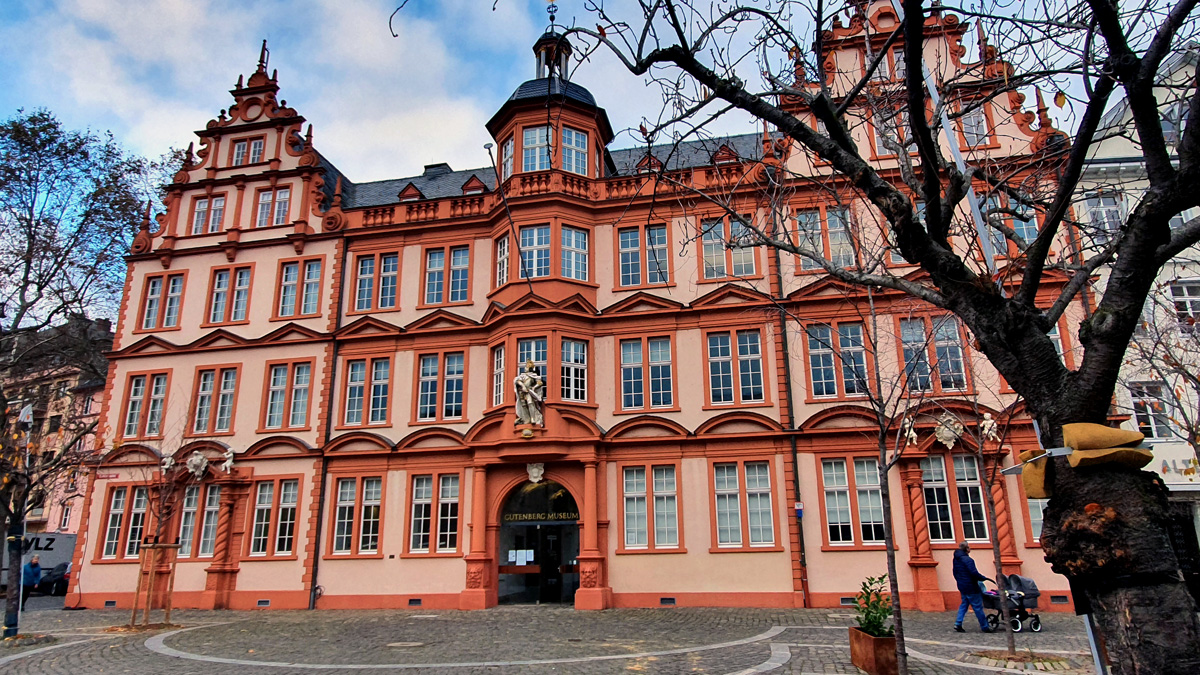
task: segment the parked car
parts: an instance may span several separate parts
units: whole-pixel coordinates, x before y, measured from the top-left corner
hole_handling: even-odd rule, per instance
[[[52,570],[43,573],[42,578],[36,587],[36,591],[42,595],[65,596],[69,585],[70,578],[71,562],[65,562],[57,564]]]

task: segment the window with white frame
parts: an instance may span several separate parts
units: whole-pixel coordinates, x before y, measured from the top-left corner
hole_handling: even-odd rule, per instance
[[[195,202],[191,234],[195,235],[219,232],[222,228],[225,205],[225,196],[214,196],[197,199]]]
[[[760,334],[756,329],[733,333],[725,332],[710,333],[707,338],[709,374],[709,384],[710,402],[714,404],[726,404],[760,402],[765,400]],[[736,336],[736,353],[731,342]],[[734,376],[735,369],[737,373],[736,387]]]
[[[624,548],[629,549],[676,549],[679,545],[676,471],[673,465],[661,466],[632,466],[623,468],[624,522]]]
[[[280,317],[290,317],[300,315],[316,315],[319,310],[318,304],[320,295],[321,260],[308,260],[284,263],[280,269],[279,302],[277,312]]]
[[[440,419],[460,419],[463,415],[463,404],[465,361],[464,352],[451,352],[442,354],[429,354],[420,356],[418,367],[418,388],[417,419],[423,421],[430,421]]]
[[[951,315],[944,315],[933,320],[934,345],[936,360],[935,366],[939,376],[940,387],[944,391],[966,389],[966,376],[961,337],[957,319]]]
[[[581,281],[587,281],[589,276],[588,263],[588,234],[586,230],[568,227],[562,227],[562,249],[561,253],[562,277]]]
[[[429,475],[413,476],[412,493],[412,509],[410,535],[410,552],[428,552],[432,527],[433,497],[433,476]]]
[[[987,120],[983,107],[986,104],[981,101],[964,104],[970,107],[962,113],[961,118],[962,131],[968,147],[975,147],[989,142],[989,136]]]
[[[283,479],[285,480],[259,482],[256,486],[253,522],[251,535],[250,556],[280,555],[289,555],[294,552],[295,532],[299,487],[299,479]]]
[[[234,142],[233,149],[232,166],[240,166],[246,163],[247,142],[244,140]]]
[[[1177,319],[1180,325],[1190,330],[1200,319],[1200,281],[1190,280],[1192,281],[1175,281],[1170,284],[1170,292]]]
[[[823,324],[810,325],[807,329],[812,395],[816,397],[830,397],[838,395],[840,373],[841,391],[846,395],[862,394],[867,391],[866,365],[862,323],[844,323],[837,325],[837,342],[833,340],[833,326]]]
[[[226,433],[231,430],[238,375],[237,368],[200,370],[197,381],[196,398],[192,430],[193,434]]]
[[[1092,237],[1098,243],[1106,243],[1112,235],[1121,229],[1123,222],[1123,212],[1120,193],[1104,193],[1095,195],[1085,200],[1090,224],[1093,230]]]
[[[271,429],[287,427],[304,427],[307,423],[308,402],[311,384],[311,363],[271,364],[268,374],[268,395],[264,427]]]
[[[253,521],[251,536],[250,555],[265,556],[269,548],[272,513],[274,509],[274,489],[275,485],[273,481],[264,481],[257,484],[255,492],[255,501]]]
[[[1032,541],[1036,542],[1040,540],[1043,528],[1044,516],[1044,511],[1049,501],[1048,499],[1035,499],[1031,498],[1027,500],[1029,512],[1031,531],[1030,533]]]
[[[390,379],[390,360],[385,358],[351,360],[347,362],[347,379],[344,424],[349,425],[361,425],[364,421],[364,406],[368,410],[366,418],[368,424],[378,424],[386,422],[388,406],[388,394]],[[370,396],[367,400],[368,372],[370,373]]]
[[[147,375],[138,375],[130,377],[129,382],[128,399],[123,434],[125,438],[148,437],[156,437],[162,433],[162,418],[166,397],[168,376],[163,373]]]
[[[197,557],[209,557],[214,556],[216,536],[220,507],[221,486],[209,485],[205,492],[205,499],[201,522],[200,535],[197,548]]]
[[[371,309],[374,296],[375,259],[373,255],[358,256],[356,268],[356,280],[355,311],[362,311]]]
[[[166,329],[177,327],[184,282],[184,274],[172,274],[147,277],[141,329],[146,330]]]
[[[854,471],[861,541],[865,544],[879,544],[884,542],[884,507],[881,488],[881,478],[877,459],[870,458],[855,458],[854,463]]]
[[[572,401],[587,401],[587,343],[583,341],[563,338],[562,342],[561,365],[561,395],[563,400]]]
[[[588,134],[568,127],[563,127],[563,170],[581,175],[587,175],[588,145]]]
[[[512,175],[513,169],[514,138],[510,136],[503,143],[501,147],[502,180],[506,180]]]
[[[492,405],[497,406],[502,405],[505,400],[506,383],[505,370],[505,345],[499,345],[492,348]]]
[[[987,522],[980,477],[980,468],[976,457],[965,455],[954,455],[952,459],[955,476],[955,483],[964,538],[971,541],[982,541],[988,538]]]
[[[112,491],[109,503],[102,557],[107,558],[115,558],[120,544],[121,529],[125,507],[127,488],[119,487]]]
[[[705,220],[702,224],[702,250],[704,278],[708,279],[721,278],[727,276],[723,219]]]
[[[923,482],[923,489],[930,539],[934,542],[953,542],[955,538],[949,493],[949,487],[946,474],[944,456],[936,455],[920,459]]]
[[[901,327],[901,338],[907,386],[909,391],[928,391],[932,389],[928,356],[928,347],[925,323],[923,319],[902,319],[900,323]]]
[[[72,503],[69,499],[62,502],[62,512],[61,510],[59,529],[61,530],[65,530],[69,528],[72,514]]]
[[[141,541],[145,528],[148,504],[148,492],[146,487],[135,487],[132,492],[129,510],[129,525],[124,553],[124,557],[129,558],[136,557],[140,551]]]
[[[850,499],[850,489],[846,461],[840,458],[822,460],[822,472],[827,532],[830,544],[854,544],[854,538]]]
[[[833,265],[843,268],[851,268],[855,266],[855,252],[853,239],[851,234],[847,209],[842,208],[826,209],[826,217],[828,228],[830,261]]]
[[[409,547],[409,553],[428,553],[432,550],[441,553],[453,553],[457,551],[459,540],[459,512],[460,480],[457,474],[419,475],[413,477]]]
[[[1166,388],[1164,382],[1130,382],[1129,388],[1135,420],[1139,431],[1148,439],[1170,439],[1173,435],[1167,409]]]
[[[441,475],[439,481],[437,548],[438,552],[454,552],[458,549],[459,493],[460,488],[458,475]]]
[[[717,517],[717,547],[743,547],[743,533],[748,534],[748,542],[750,547],[774,545],[774,528],[771,495],[770,464],[766,462],[741,462],[719,463],[713,465],[715,506]],[[744,471],[744,482],[739,479],[739,468]]]
[[[382,479],[378,477],[364,477],[360,478],[339,478],[337,482],[332,553],[341,555],[352,554],[372,554],[378,552],[380,529],[380,509],[382,497]]]
[[[516,366],[522,371],[528,361],[532,361],[536,372],[545,381],[547,370],[547,338],[528,338],[518,340],[518,357]]]
[[[179,546],[178,557],[191,557],[199,506],[200,485],[189,485],[184,488],[181,504],[181,511],[178,541]]]
[[[258,138],[250,141],[250,152],[249,163],[254,164],[262,161],[264,146],[264,139]]]
[[[671,343],[667,336],[624,340],[620,341],[621,357],[621,408],[627,411],[647,408],[646,392],[649,392],[649,408],[662,408],[674,406]]]
[[[823,258],[827,258],[822,229],[820,209],[806,209],[795,211],[793,215],[796,223],[797,239],[798,246]],[[820,269],[820,263],[809,257],[800,256],[801,270]]]
[[[642,227],[623,228],[618,231],[618,251],[619,285],[623,287],[643,285],[643,260],[645,272],[645,284],[661,284],[669,282],[669,270],[667,254],[667,234],[665,225],[649,225]]]
[[[251,271],[249,266],[231,269],[219,269],[214,271],[211,290],[208,322],[213,323],[244,322],[247,317]]]
[[[499,287],[507,283],[509,278],[509,239],[507,235],[496,240],[495,285]]]
[[[398,254],[382,254],[379,259],[379,292],[376,307],[381,310],[388,309],[394,309],[397,305],[398,272],[399,262]]]
[[[551,127],[545,126],[527,128],[523,129],[523,161],[522,170],[526,172],[547,170],[551,169],[550,150],[553,133]]]
[[[520,263],[519,278],[538,278],[550,276],[550,247],[551,229],[549,225],[524,227],[520,229]]]
[[[469,296],[469,273],[470,259],[469,246],[461,246],[449,248],[449,262],[447,270],[447,250],[440,248],[426,250],[425,304],[430,305],[449,303],[458,303],[467,301]],[[447,271],[449,276],[447,285]]]
[[[278,187],[278,188],[261,190],[258,194],[258,198],[255,225],[258,228],[287,224],[290,206],[290,187]]]

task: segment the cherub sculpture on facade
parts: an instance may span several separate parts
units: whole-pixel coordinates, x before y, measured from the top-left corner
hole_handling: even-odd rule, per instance
[[[978,424],[979,433],[983,440],[988,441],[999,441],[1000,437],[998,431],[998,423],[990,413],[985,412]]]
[[[203,454],[198,451],[193,451],[186,461],[185,465],[186,469],[195,479],[199,480],[203,479],[206,470],[208,465],[208,460]]]
[[[233,467],[235,454],[233,449],[229,448],[223,455],[225,461],[219,466],[220,470],[226,473],[230,473]]]

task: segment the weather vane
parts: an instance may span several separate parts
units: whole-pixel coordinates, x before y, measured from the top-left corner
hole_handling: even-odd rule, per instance
[[[558,11],[558,7],[553,0],[548,0],[548,4],[547,8],[546,8],[550,18],[551,26],[554,26],[556,17],[556,12]]]

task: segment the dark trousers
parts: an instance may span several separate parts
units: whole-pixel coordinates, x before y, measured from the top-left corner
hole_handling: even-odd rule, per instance
[[[25,609],[29,595],[31,594],[35,587],[36,586],[30,585],[22,585],[21,590],[21,608],[23,612]]]

